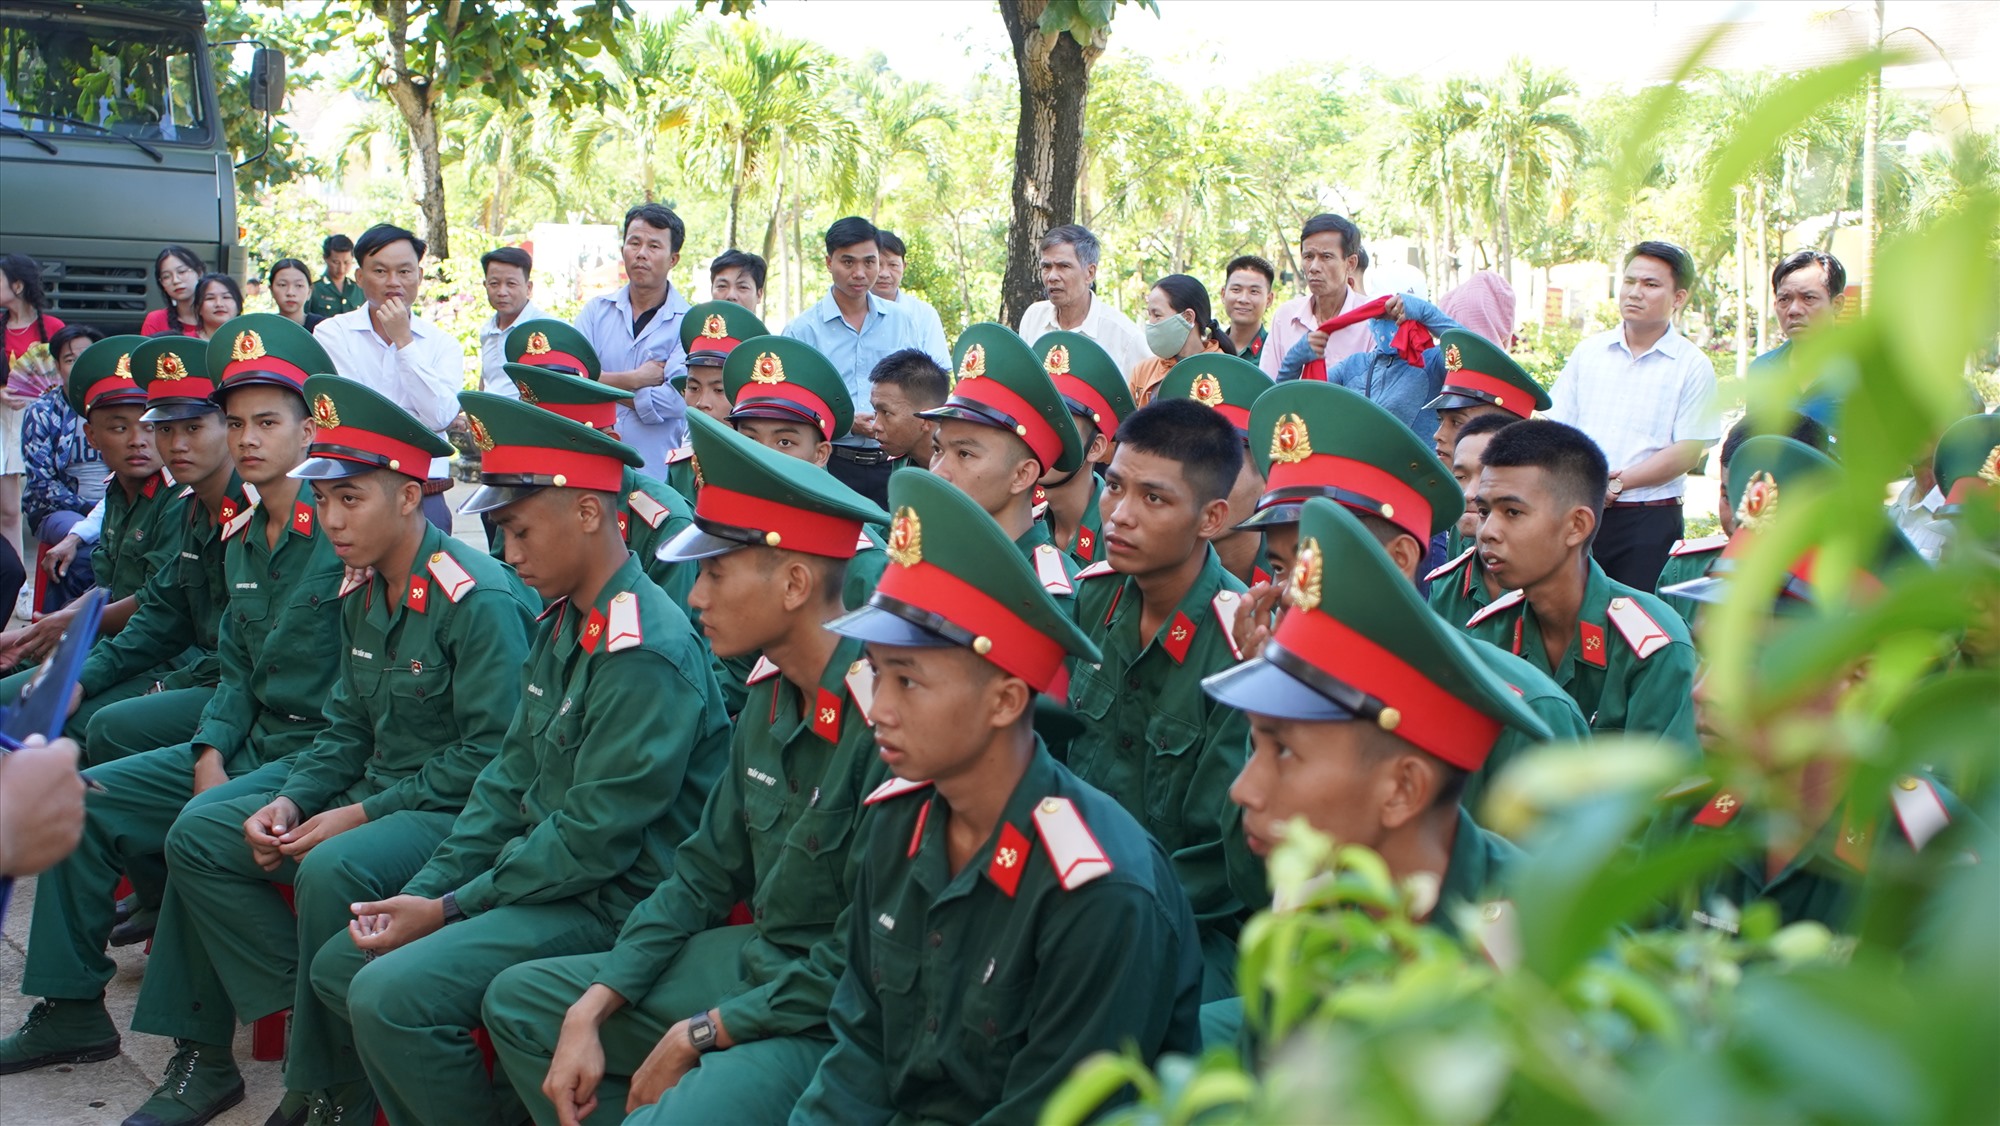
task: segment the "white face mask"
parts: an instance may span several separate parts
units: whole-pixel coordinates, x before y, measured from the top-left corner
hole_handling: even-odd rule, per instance
[[[1170,359],[1178,355],[1186,344],[1190,334],[1196,330],[1179,314],[1174,314],[1159,321],[1147,324],[1144,329],[1146,343],[1154,355],[1162,359]]]

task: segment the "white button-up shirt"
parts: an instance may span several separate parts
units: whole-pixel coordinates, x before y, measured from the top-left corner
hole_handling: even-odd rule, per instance
[[[370,317],[370,305],[328,318],[317,326],[313,334],[334,363],[336,373],[371,388],[398,405],[441,438],[460,410],[457,395],[465,386],[466,358],[459,341],[414,313],[410,316],[411,344],[400,348],[377,334]],[[448,477],[450,457],[433,458],[428,475],[434,480]]]
[[[1544,416],[1580,429],[1598,444],[1612,470],[1629,467],[1679,441],[1715,442],[1721,435],[1715,400],[1717,382],[1712,362],[1693,344],[1671,327],[1653,346],[1635,356],[1630,350],[1622,326],[1584,340],[1575,350],[1551,389],[1552,408]],[[1619,501],[1674,499],[1684,496],[1685,475],[1657,485],[1623,490]]]
[[[1110,356],[1128,381],[1138,366],[1151,356],[1142,333],[1131,320],[1093,293],[1090,297],[1089,311],[1075,331],[1099,344]],[[1030,305],[1022,314],[1018,332],[1030,345],[1047,333],[1061,330],[1052,302],[1044,300]]]
[[[478,335],[481,369],[481,389],[486,392],[518,399],[518,388],[505,373],[504,339],[512,326],[528,320],[545,319],[549,316],[530,300],[522,308],[508,328],[501,328],[497,322],[497,313],[487,319],[478,330]]]
[[[899,290],[895,303],[906,312],[917,325],[924,342],[920,347],[935,358],[941,356],[940,366],[950,369],[950,348],[945,336],[940,317],[932,305],[908,292]],[[865,394],[860,402],[866,402]]]
[[[647,362],[659,359],[665,366],[666,383],[636,390],[630,403],[621,402],[616,409],[616,431],[623,442],[645,458],[644,474],[665,480],[665,458],[685,440],[685,401],[672,385],[673,378],[686,372],[686,357],[680,341],[680,324],[690,305],[670,283],[663,302],[638,336],[632,333],[633,315],[629,286],[588,300],[573,323],[596,350],[603,371],[634,371]]]
[[[1279,378],[1281,365],[1286,353],[1317,328],[1322,321],[1312,314],[1312,295],[1307,293],[1285,302],[1274,311],[1267,339],[1257,361],[1260,369],[1275,380]],[[1375,343],[1369,321],[1362,321],[1330,334],[1323,358],[1329,371],[1342,360],[1354,354],[1373,351]],[[1371,298],[1350,287],[1340,312],[1345,313],[1369,302]]]

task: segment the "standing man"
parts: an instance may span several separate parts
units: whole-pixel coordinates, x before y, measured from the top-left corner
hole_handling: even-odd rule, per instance
[[[345,234],[332,234],[322,241],[322,254],[325,271],[323,278],[314,284],[305,311],[310,315],[325,318],[361,308],[366,299],[353,277],[356,264],[355,243]]]
[[[1363,239],[1357,226],[1344,216],[1324,212],[1308,219],[1301,230],[1300,257],[1308,292],[1276,307],[1268,337],[1257,361],[1262,371],[1276,380],[1283,358],[1299,340],[1319,336],[1317,326],[1367,302],[1367,298],[1351,282],[1358,273]],[[1338,330],[1314,344],[1329,368],[1340,360],[1373,347],[1373,337],[1366,321]]]
[[[1547,411],[1551,405],[1549,394],[1505,351],[1482,335],[1457,326],[1441,332],[1437,358],[1444,370],[1443,384],[1437,396],[1423,405],[1423,410],[1436,412],[1437,423],[1432,445],[1439,459],[1449,466],[1460,429],[1474,417],[1493,413],[1513,421],[1530,417],[1537,410]]]
[[[1787,257],[1774,269],[1772,277],[1774,312],[1787,339],[1779,346],[1755,358],[1750,364],[1750,376],[1755,377],[1785,372],[1790,365],[1792,344],[1820,326],[1834,323],[1845,309],[1846,272],[1841,262],[1831,254],[1814,249],[1803,249]]]
[[[459,341],[416,314],[416,303],[423,286],[422,260],[427,245],[409,230],[381,223],[366,230],[354,248],[366,305],[323,321],[313,333],[332,361],[335,373],[373,388],[442,436],[458,413],[456,396],[465,383],[465,358]],[[425,487],[425,516],[448,532],[453,521],[444,494],[451,487],[449,456],[432,458]]]
[[[1700,349],[1674,329],[1672,320],[1687,299],[1695,271],[1686,250],[1665,241],[1639,243],[1627,256],[1621,289],[1622,326],[1582,341],[1553,385],[1547,418],[1577,428],[1598,445],[1610,467],[1601,525],[1591,552],[1606,576],[1642,592],[1653,589],[1673,543],[1685,535],[1682,504],[1687,474],[1699,466],[1706,448],[1721,437],[1715,406],[1716,380],[1713,365]]]
[[[924,348],[941,367],[950,361],[942,351],[932,353],[916,319],[903,307],[872,292],[880,265],[879,233],[865,218],[847,217],[834,222],[825,234],[826,265],[832,281],[828,295],[791,320],[783,335],[805,342],[827,359],[843,380],[852,403],[869,403],[868,375],[884,357],[906,348]],[[873,413],[855,416],[852,434],[836,442],[829,468],[836,478],[880,505],[885,501],[889,459],[874,436]]]
[[[627,284],[619,290],[589,299],[574,323],[594,348],[603,365],[602,382],[633,394],[631,404],[617,407],[617,435],[642,458],[637,467],[650,476],[665,479],[667,456],[685,441],[685,402],[668,381],[685,376],[680,326],[689,304],[672,285],[669,275],[678,263],[685,238],[685,225],[678,215],[663,205],[647,202],[625,213],[621,253]]]
[[[1094,290],[1102,247],[1094,234],[1080,225],[1067,224],[1052,228],[1040,241],[1040,274],[1046,297],[1023,311],[1019,325],[1020,336],[1031,345],[1047,332],[1061,330],[1077,332],[1095,341],[1115,360],[1123,377],[1127,378],[1152,355],[1138,327],[1121,312],[1098,298]]]
[[[1052,472],[1041,481],[1047,504],[1042,517],[1056,546],[1071,556],[1078,568],[1086,568],[1103,557],[1101,494],[1103,483],[1095,468],[1110,459],[1112,437],[1121,423],[1135,408],[1130,389],[1108,353],[1081,333],[1058,331],[1044,334],[1033,346],[1069,411],[1085,454],[1079,468],[1066,475]]]
[[[712,260],[709,269],[710,300],[732,302],[748,310],[754,315],[761,316],[761,305],[764,295],[768,264],[761,255],[730,248]]]
[[[490,251],[481,257],[486,299],[494,314],[478,328],[481,371],[480,390],[515,398],[517,391],[503,369],[506,362],[504,343],[508,332],[517,321],[545,319],[547,315],[532,303],[532,258],[526,250],[510,246]]]
[[[923,299],[902,291],[902,280],[905,272],[907,251],[902,239],[887,229],[878,229],[878,242],[880,251],[878,273],[872,290],[877,296],[901,306],[916,321],[922,340],[921,348],[928,354],[941,357],[949,353],[949,349],[940,318],[934,307]]]
[[[922,415],[943,405],[950,393],[952,380],[944,367],[938,364],[926,350],[912,348],[889,354],[869,374],[869,401],[874,414],[878,440],[890,460],[891,469],[910,468],[927,469],[936,453],[937,424]]]
[[[1276,279],[1275,269],[1266,259],[1254,255],[1243,255],[1231,260],[1225,268],[1225,281],[1221,292],[1222,304],[1229,321],[1229,333],[1236,355],[1252,363],[1260,363],[1262,351],[1268,339],[1265,317],[1270,308]]]

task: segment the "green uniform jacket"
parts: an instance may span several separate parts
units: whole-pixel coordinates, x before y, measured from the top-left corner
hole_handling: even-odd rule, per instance
[[[677,850],[673,875],[633,910],[595,980],[630,1000],[642,998],[671,966],[693,933],[723,925],[735,903],[749,902],[756,934],[743,947],[741,965],[749,990],[718,1002],[724,1028],[738,1041],[802,1034],[826,1035],[827,1012],[846,960],[843,941],[856,893],[863,800],[886,776],[863,705],[873,683],[860,640],[844,639],[835,650],[812,701],[768,664],[760,665],[733,739],[727,771],[709,794],[698,829]]]
[[[1521,591],[1510,591],[1461,625],[1467,634],[1512,652],[1549,676],[1575,699],[1595,732],[1654,733],[1692,750],[1698,746],[1692,695],[1697,658],[1684,621],[1656,597],[1612,580],[1591,560],[1575,638],[1568,644],[1555,668],[1550,668],[1532,607]]]
[[[361,307],[365,304],[365,296],[358,284],[352,277],[347,278],[337,288],[328,277],[323,277],[314,283],[304,312],[329,318]]]
[[[1078,607],[1082,626],[1103,653],[1102,665],[1071,661],[1070,705],[1082,727],[1069,746],[1068,762],[1079,778],[1116,799],[1167,850],[1203,931],[1212,969],[1233,980],[1233,939],[1247,911],[1228,888],[1221,840],[1232,809],[1227,792],[1245,762],[1249,728],[1244,713],[1216,702],[1200,688],[1201,679],[1234,666],[1240,660],[1229,633],[1236,603],[1218,596],[1240,596],[1246,588],[1223,569],[1212,548],[1204,547],[1205,563],[1182,602],[1153,639],[1139,637],[1143,598],[1135,580],[1100,564],[1083,573]],[[1208,940],[1210,932],[1228,941]]]
[[[1481,660],[1519,694],[1524,704],[1546,723],[1552,734],[1548,742],[1559,743],[1589,739],[1592,730],[1576,701],[1549,677],[1527,661],[1486,642],[1473,641],[1473,649]],[[1460,800],[1466,810],[1477,810],[1485,790],[1511,761],[1539,742],[1516,728],[1504,725],[1483,767],[1469,776]]]
[[[1675,541],[1655,587],[1656,595],[1679,614],[1691,629],[1694,625],[1702,603],[1687,598],[1659,593],[1669,586],[1705,577],[1728,543],[1728,537],[1719,535],[1702,539]]]
[[[1099,504],[1103,486],[1102,478],[1093,472],[1091,476],[1091,490],[1076,533],[1067,545],[1057,545],[1069,555],[1076,567],[1086,568],[1105,557],[1105,550],[1101,540],[1101,528],[1102,516]],[[1037,514],[1038,521],[1048,527],[1048,534],[1053,538],[1053,529],[1045,510]]]
[[[1425,577],[1430,584],[1428,599],[1430,607],[1454,627],[1463,628],[1468,619],[1484,608],[1493,600],[1486,591],[1484,568],[1475,546],[1469,545],[1449,561]]]
[[[842,592],[843,605],[850,610],[857,609],[864,605],[877,586],[888,563],[885,542],[873,525],[864,525],[855,556],[848,562]]]
[[[104,588],[113,602],[138,593],[159,569],[178,557],[178,533],[186,526],[181,510],[190,500],[169,482],[163,469],[145,480],[136,495],[129,497],[115,477],[105,490],[101,534],[89,557],[98,586]]]
[[[586,612],[561,599],[545,610],[522,676],[522,699],[497,756],[481,771],[451,833],[405,891],[433,898],[455,890],[457,904],[469,917],[502,905],[578,901],[613,925],[672,872],[674,848],[698,826],[702,804],[728,759],[729,723],[706,651],[682,611],[643,574],[638,559],[629,556]]]
[[[1070,556],[1055,546],[1046,523],[1037,519],[1015,543],[1035,570],[1043,586],[1060,608],[1074,620],[1078,612],[1076,582],[1080,569]]]
[[[358,802],[371,822],[401,810],[454,812],[463,808],[475,778],[495,756],[519,704],[519,678],[538,601],[509,569],[427,523],[411,569],[411,588],[401,605],[393,606],[381,574],[345,590],[340,600],[339,674],[325,705],[328,726],[294,762],[278,791],[309,817],[334,806]]]
[[[993,837],[954,875],[947,860],[949,807],[923,784],[897,783],[881,801],[864,832],[862,873],[847,932],[848,964],[830,1010],[836,1042],[792,1116],[794,1124],[918,1122],[1032,1122],[1051,1093],[1092,1053],[1137,1047],[1149,1067],[1163,1052],[1196,1053],[1201,966],[1195,922],[1165,853],[1120,806],[1057,763],[1037,741],[1035,756],[1008,801]]]
[[[691,446],[685,446],[670,453],[667,459],[665,483],[679,494],[692,506],[696,501],[701,482],[698,475],[698,467],[694,459]]]
[[[327,659],[339,643],[339,590],[345,569],[329,542],[319,531],[313,505],[297,500],[279,533],[276,549],[268,547],[269,514],[261,504],[225,527],[224,563],[229,593],[219,634],[220,679],[199,720],[192,742],[217,749],[232,777],[305,749],[326,725],[325,704],[339,670],[339,662]]]
[[[661,546],[693,522],[692,504],[666,485],[626,467],[616,516],[625,541],[640,561],[642,569],[683,611],[699,571],[695,561],[663,561],[657,556]],[[504,531],[495,525],[489,540],[489,553],[497,560],[504,560]]]
[[[193,646],[201,655],[168,676],[165,688],[213,686],[221,674],[216,654],[221,621],[229,590],[224,563],[224,523],[233,519],[249,520],[253,504],[232,467],[226,495],[223,520],[212,519],[206,506],[193,496],[192,485],[176,490],[183,519],[178,538],[178,556],[156,572],[139,593],[134,614],[117,634],[93,646],[79,678],[86,697],[156,665],[174,659]]]

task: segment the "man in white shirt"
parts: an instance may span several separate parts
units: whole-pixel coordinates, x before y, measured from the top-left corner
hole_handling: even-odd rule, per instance
[[[518,399],[518,390],[513,380],[505,374],[504,340],[509,329],[520,320],[546,319],[548,315],[537,307],[532,300],[532,258],[525,249],[509,246],[494,249],[481,257],[486,298],[494,313],[478,330],[481,371],[481,389],[490,393]]]
[[[1375,348],[1368,321],[1357,322],[1321,338],[1317,326],[1369,301],[1358,285],[1363,254],[1362,236],[1357,226],[1345,216],[1324,213],[1312,216],[1303,226],[1300,244],[1300,260],[1308,292],[1279,305],[1274,311],[1268,337],[1258,357],[1259,367],[1274,380],[1279,377],[1282,359],[1302,339],[1314,338],[1315,355],[1323,355],[1329,369],[1348,356]]]
[[[1051,228],[1040,243],[1040,273],[1047,299],[1032,304],[1023,312],[1017,331],[1031,345],[1045,333],[1060,330],[1078,332],[1099,344],[1111,357],[1128,380],[1136,368],[1152,356],[1141,333],[1129,318],[1096,297],[1092,287],[1096,279],[1101,247],[1095,235],[1080,225],[1069,224]]]
[[[332,360],[338,375],[363,384],[388,398],[442,437],[459,412],[457,394],[465,388],[466,358],[459,341],[414,313],[414,306],[423,284],[421,261],[427,245],[412,232],[389,224],[378,224],[366,230],[354,244],[357,278],[365,300],[363,307],[323,320],[313,334]],[[449,533],[453,517],[442,495],[450,488],[449,456],[433,459],[424,489],[424,511],[432,523]]]
[[[670,209],[654,202],[634,206],[625,216],[621,254],[628,285],[614,292],[593,297],[586,303],[573,323],[597,352],[602,368],[601,382],[634,393],[631,401],[617,406],[616,429],[620,439],[645,459],[644,474],[664,481],[667,456],[680,447],[685,436],[686,403],[671,381],[686,372],[686,356],[680,341],[680,322],[690,305],[672,285],[669,275],[678,263],[686,237],[684,221]]]
[[[1592,547],[1593,557],[1610,577],[1641,590],[1653,590],[1672,546],[1684,533],[1682,501],[1687,475],[1699,465],[1707,447],[1720,438],[1714,367],[1701,350],[1674,329],[1671,321],[1686,301],[1693,279],[1693,264],[1686,251],[1670,243],[1647,240],[1628,253],[1620,294],[1622,326],[1585,340],[1575,350],[1551,390],[1552,405],[1546,416],[1580,429],[1598,444],[1611,468],[1604,515]]]
[[[899,305],[916,323],[923,340],[920,346],[928,355],[949,357],[950,350],[939,315],[933,306],[919,297],[902,291],[901,284],[906,268],[906,246],[899,236],[888,230],[878,228],[878,270],[871,290],[876,296]]]

